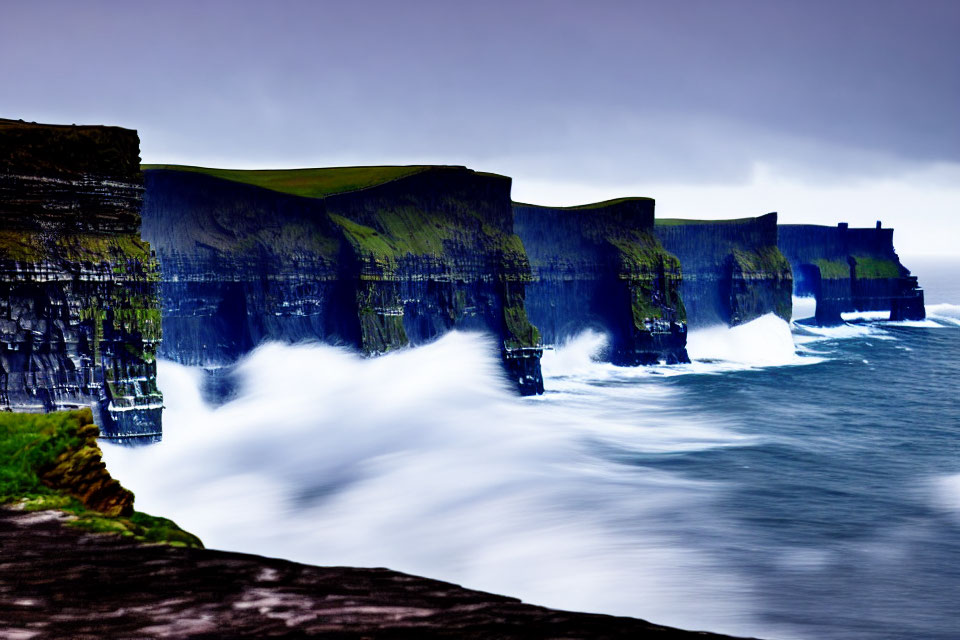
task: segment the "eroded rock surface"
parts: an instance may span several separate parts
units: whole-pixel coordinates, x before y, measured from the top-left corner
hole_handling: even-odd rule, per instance
[[[43,484],[57,491],[76,498],[86,507],[109,516],[128,516],[133,513],[134,495],[109,474],[102,459],[102,452],[97,443],[99,429],[92,421],[91,411],[77,412],[81,426],[74,432],[79,441],[77,445],[59,454],[52,464],[41,470],[38,474]]]
[[[540,329],[546,344],[558,344],[586,329],[596,329],[610,335],[609,359],[614,363],[628,366],[689,361],[686,351],[686,311],[680,294],[681,266],[677,258],[666,251],[654,234],[654,201],[649,198],[624,198],[576,207],[547,207],[514,203],[514,227],[526,248],[534,276],[526,291],[527,310],[531,321]]]
[[[157,264],[139,234],[143,181],[139,169],[139,140],[136,132],[115,127],[55,126],[0,119],[0,409],[35,412],[94,407],[106,438],[158,439],[161,431],[162,397],[156,385],[155,351],[161,336]]]
[[[64,516],[55,512],[21,513],[0,508],[0,637],[42,640],[68,638],[248,638],[312,636],[343,639],[378,638],[548,638],[643,639],[725,638],[719,635],[681,631],[630,618],[559,611],[524,604],[516,599],[466,589],[452,584],[381,569],[318,567],[236,553],[136,544],[115,536],[87,534],[62,527]]]

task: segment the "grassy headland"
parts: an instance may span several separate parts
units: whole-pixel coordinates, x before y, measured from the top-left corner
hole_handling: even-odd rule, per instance
[[[321,198],[334,194],[364,189],[426,171],[434,167],[429,165],[389,166],[366,166],[265,170],[220,169],[181,165],[146,164],[140,166],[144,170],[167,170],[199,173],[226,180],[255,186],[292,195],[314,198]]]

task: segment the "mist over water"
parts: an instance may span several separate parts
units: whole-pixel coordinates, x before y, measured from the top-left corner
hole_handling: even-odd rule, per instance
[[[960,587],[960,525],[960,409],[955,390],[960,373],[960,305],[935,303],[922,327],[853,317],[853,323],[828,330],[789,325],[771,315],[735,329],[713,328],[689,335],[692,365],[622,368],[594,361],[606,347],[606,336],[590,331],[544,355],[545,396],[517,398],[502,377],[495,345],[484,335],[454,333],[425,346],[369,360],[325,345],[263,345],[236,368],[237,394],[219,407],[203,401],[203,371],[161,361],[159,379],[166,401],[163,443],[139,449],[104,446],[109,469],[137,495],[137,508],[170,517],[214,547],[330,565],[385,566],[561,608],[637,616],[664,624],[770,638],[953,638],[960,625],[954,598]]]

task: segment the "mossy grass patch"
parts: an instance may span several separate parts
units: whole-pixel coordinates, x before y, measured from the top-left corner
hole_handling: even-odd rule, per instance
[[[363,189],[406,177],[432,169],[433,165],[328,167],[324,168],[244,170],[211,168],[183,165],[144,164],[142,170],[163,170],[199,173],[226,180],[255,186],[292,195],[314,198],[321,198],[329,195]]]
[[[868,256],[854,256],[855,266],[855,272],[858,279],[873,279],[896,278],[901,277],[901,268],[896,260],[883,258],[876,258]]]

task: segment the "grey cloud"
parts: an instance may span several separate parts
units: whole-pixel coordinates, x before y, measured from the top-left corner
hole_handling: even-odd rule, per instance
[[[140,129],[145,158],[254,166],[410,160],[481,164],[492,170],[522,166],[545,177],[620,182],[641,175],[660,182],[746,181],[756,161],[771,163],[812,179],[840,179],[902,171],[924,163],[960,162],[960,38],[960,2],[929,0],[911,3],[884,0],[798,1],[577,2],[559,0],[524,2],[171,2],[161,3],[67,2],[21,3],[6,7],[0,30],[0,116],[65,122],[106,122]]]

